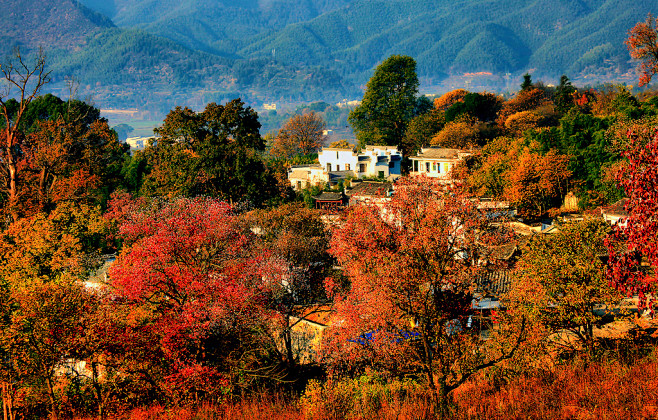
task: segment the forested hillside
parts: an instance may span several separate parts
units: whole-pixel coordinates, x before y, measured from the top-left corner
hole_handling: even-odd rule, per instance
[[[161,103],[167,98],[195,98],[196,103],[228,100],[238,96],[253,104],[264,101],[289,102],[356,98],[372,69],[391,54],[404,54],[416,58],[419,76],[439,92],[455,86],[445,78],[456,76],[458,84],[470,83],[463,75],[481,72],[497,79],[485,88],[504,91],[525,72],[548,83],[555,83],[562,73],[581,83],[616,81],[633,69],[623,42],[628,29],[651,13],[658,14],[654,0],[567,0],[556,2],[545,0],[479,0],[455,2],[444,0],[303,0],[251,0],[238,3],[224,0],[81,0],[49,0],[42,2],[8,0],[7,9],[14,12],[3,15],[0,27],[1,52],[6,55],[17,44],[27,52],[43,45],[56,82],[72,76],[83,84],[85,96],[91,94],[102,104],[137,107],[136,97],[143,97],[141,104]],[[160,104],[160,111],[169,108],[172,103]]]
[[[622,71],[627,69],[628,56],[622,42],[629,27],[657,8],[654,1],[611,1],[597,0],[585,2],[568,1],[556,2],[541,0],[516,0],[503,2],[483,0],[465,2],[410,0],[391,1],[358,1],[350,6],[321,16],[311,21],[288,26],[283,30],[257,40],[241,51],[245,56],[264,55],[276,47],[277,57],[285,61],[322,64],[335,60],[340,62],[346,74],[368,70],[390,54],[405,54],[417,58],[420,75],[432,76],[438,72],[451,73],[486,71],[497,73],[515,72],[534,69],[552,77],[564,73],[572,74],[584,71],[598,72],[613,63]]]
[[[74,0],[45,0],[36,2],[28,0],[11,0],[3,3],[4,12],[0,16],[0,52],[4,55],[10,52],[13,47],[18,46],[42,45],[50,49],[53,46],[64,48],[79,47],[83,45],[87,36],[97,32],[102,29],[114,26],[110,19],[83,6]]]
[[[94,0],[82,0],[81,3],[108,16],[120,27],[137,27],[151,33],[172,39],[190,48],[213,52],[222,55],[232,55],[255,35],[268,31],[281,29],[287,25],[312,19],[322,14],[349,4],[353,0],[247,0],[238,2],[225,0],[114,0],[110,1]]]

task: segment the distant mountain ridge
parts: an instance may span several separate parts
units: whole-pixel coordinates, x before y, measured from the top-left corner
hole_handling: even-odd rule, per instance
[[[100,11],[112,4],[113,13],[107,15],[120,27],[133,27],[174,40],[189,48],[229,57],[246,59],[271,57],[291,65],[314,65],[332,68],[344,76],[356,76],[355,81],[362,83],[365,75],[390,54],[407,54],[417,59],[420,75],[433,76],[469,72],[515,73],[533,69],[554,76],[565,73],[626,71],[629,58],[623,43],[627,31],[650,12],[658,13],[658,4],[653,0],[298,0],[246,0],[242,2],[221,0],[82,0],[86,5]]]
[[[66,0],[5,0],[7,13],[0,16],[0,52],[8,54],[12,46],[18,45],[29,50],[41,45],[46,48],[55,77],[73,76],[98,94],[104,90],[108,97],[121,90],[110,86],[121,86],[149,95],[186,97],[193,88],[200,101],[217,100],[237,95],[253,100],[274,100],[291,101],[356,97],[376,65],[392,54],[407,54],[417,59],[419,76],[436,80],[475,72],[511,75],[515,81],[528,70],[535,80],[545,78],[555,80],[562,74],[595,80],[621,74],[633,68],[623,42],[629,29],[649,13],[658,14],[658,3],[654,0],[246,0]]]
[[[290,24],[307,21],[320,15],[347,5],[354,0],[245,0],[241,1],[227,0],[82,0],[81,3],[108,16],[120,27],[129,28],[138,28],[150,33],[171,39],[189,48],[202,50],[221,55],[232,55],[250,38],[268,31],[279,30]]]
[[[3,5],[3,11],[0,15],[0,52],[6,53],[16,46],[24,46],[29,48],[35,44],[35,37],[39,44],[48,48],[49,45],[56,45],[61,48],[79,48],[89,35],[114,26],[111,20],[107,17],[86,7],[74,0],[4,0]]]

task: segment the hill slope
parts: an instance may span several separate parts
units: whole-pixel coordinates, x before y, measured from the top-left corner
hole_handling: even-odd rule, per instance
[[[86,86],[87,92],[114,98],[125,96],[122,91],[129,90],[134,97],[160,95],[161,102],[193,96],[206,101],[238,96],[254,101],[335,99],[360,96],[355,86],[365,84],[376,65],[392,54],[407,54],[417,59],[419,74],[436,82],[448,76],[479,72],[490,72],[500,76],[509,73],[515,78],[530,70],[535,79],[555,80],[563,73],[572,78],[600,76],[598,80],[614,77],[632,68],[623,42],[629,29],[649,13],[658,14],[658,3],[652,0],[242,0],[82,0],[90,9],[74,0],[5,0],[5,10],[11,11],[0,16],[0,52],[7,54],[12,46],[18,45],[28,50],[44,45],[56,77],[73,76]]]
[[[0,14],[0,52],[4,55],[8,54],[14,46],[29,48],[41,45],[48,50],[51,45],[67,49],[79,48],[89,35],[114,26],[110,19],[83,6],[74,0],[7,0],[2,3],[4,12]]]
[[[652,0],[507,0],[503,2],[495,0],[452,1],[448,0],[359,0],[347,7],[324,14],[310,21],[291,25],[281,30],[256,39],[239,52],[245,57],[264,56],[275,50],[278,58],[286,62],[325,65],[331,62],[349,63],[349,71],[367,71],[390,54],[406,54],[417,58],[420,73],[426,75],[482,71],[499,72],[518,72],[533,68],[548,74],[572,73],[605,66],[604,60],[611,60],[621,65],[629,60],[623,42],[627,31],[637,22],[645,19],[648,12],[658,13],[658,3]]]
[[[329,11],[341,8],[354,0],[243,0],[238,2],[231,0],[81,0],[83,4],[106,15],[121,27],[142,29],[147,32],[171,39],[188,47],[224,55],[232,55],[249,39],[255,35],[283,28],[287,25],[309,20]]]

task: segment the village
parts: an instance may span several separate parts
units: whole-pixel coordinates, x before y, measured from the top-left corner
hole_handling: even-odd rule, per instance
[[[298,107],[275,129],[262,134],[261,116],[240,98],[206,104],[203,109],[174,106],[146,142],[128,144],[93,105],[73,97],[66,99],[40,92],[49,81],[45,55],[38,55],[33,64],[18,51],[1,70],[5,81],[18,89],[12,97],[0,95],[2,123],[0,273],[0,380],[4,419],[79,419],[268,418],[317,419],[627,418],[630,411],[642,419],[658,418],[655,306],[658,194],[658,91],[618,85],[576,87],[564,74],[557,85],[544,84],[526,73],[515,93],[472,92],[462,88],[422,96],[414,57],[393,54],[376,66],[360,100],[337,117],[335,106],[322,101]],[[325,135],[329,118],[350,126],[355,138],[330,140]]]

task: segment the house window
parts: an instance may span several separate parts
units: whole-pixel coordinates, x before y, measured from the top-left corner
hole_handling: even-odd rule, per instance
[[[340,171],[340,165],[337,164],[336,167],[336,171]]]
[[[437,167],[438,173],[441,173],[441,163],[437,163]]]
[[[435,162],[433,163],[432,164],[432,171],[435,172],[437,171],[437,163]]]
[[[302,181],[297,181],[297,189],[300,190],[302,189]]]
[[[345,170],[348,171],[350,171],[350,164],[346,164],[345,166]]]
[[[378,173],[378,177],[380,178],[384,178],[385,174],[384,176],[384,171],[379,171]]]
[[[430,163],[428,162],[425,163],[426,171],[426,172],[430,172]]]
[[[395,168],[395,162],[391,162],[393,161],[389,162],[389,168]]]
[[[367,168],[366,164],[359,164],[359,172],[365,173],[367,170]]]
[[[327,172],[331,172],[332,170],[331,163],[327,163],[326,166],[326,170]]]
[[[413,163],[414,170],[412,171],[417,172],[419,171],[419,165],[417,160],[414,160]]]

